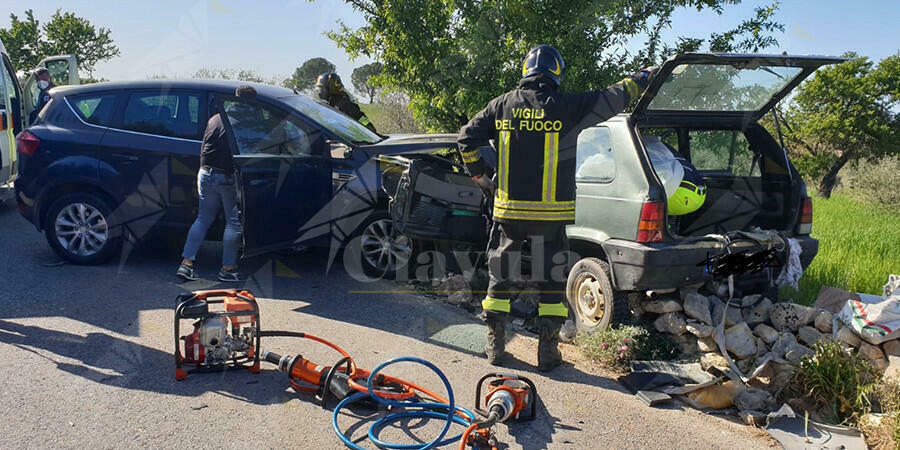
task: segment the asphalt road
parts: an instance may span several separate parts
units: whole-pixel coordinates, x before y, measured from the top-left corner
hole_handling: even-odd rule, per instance
[[[192,375],[184,382],[174,381],[172,316],[177,293],[224,285],[204,280],[180,285],[174,277],[182,236],[161,237],[108,264],[96,267],[61,265],[43,239],[8,203],[0,206],[0,259],[5,287],[0,292],[0,343],[2,408],[0,412],[0,448],[168,448],[173,447],[342,448],[331,427],[331,412],[320,409],[308,395],[298,395],[288,387],[285,375],[266,363],[258,376],[242,371]],[[334,341],[350,352],[361,367],[372,368],[391,357],[411,355],[429,359],[447,374],[460,404],[472,408],[476,379],[493,369],[477,352],[483,344],[484,329],[470,314],[441,302],[406,293],[387,293],[403,287],[390,282],[361,283],[348,276],[337,264],[326,274],[323,253],[258,258],[241,267],[251,277],[241,285],[260,298],[263,328],[308,332]],[[497,428],[500,441],[513,448],[765,448],[771,445],[759,432],[725,419],[678,406],[650,409],[611,379],[583,372],[579,366],[565,366],[546,376],[533,371],[536,341],[518,336],[508,346],[517,359],[508,370],[530,376],[536,383],[542,400],[537,421]],[[278,338],[263,340],[264,349],[305,356],[325,365],[339,357],[307,341]],[[414,422],[385,430],[384,438],[413,443],[409,434],[428,441],[439,425]],[[391,367],[387,372],[439,389],[438,379],[421,367],[405,364]],[[354,438],[362,437],[373,417],[363,409],[340,418],[341,427],[352,429]],[[199,257],[200,272],[213,278],[220,249],[216,243],[206,243]]]

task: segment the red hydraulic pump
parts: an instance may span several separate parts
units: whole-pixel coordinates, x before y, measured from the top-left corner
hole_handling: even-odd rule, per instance
[[[176,380],[181,381],[193,372],[221,370],[226,367],[245,367],[253,373],[258,373],[260,369],[259,349],[260,345],[259,318],[259,309],[256,300],[250,292],[231,289],[199,291],[178,295],[174,321]],[[182,320],[194,320],[192,333],[181,336],[180,327]],[[219,309],[212,310],[209,305],[221,305]]]

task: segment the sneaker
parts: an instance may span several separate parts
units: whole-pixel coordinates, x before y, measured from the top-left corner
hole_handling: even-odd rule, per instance
[[[228,282],[234,282],[241,281],[239,277],[239,272],[236,270],[232,270],[230,271],[225,269],[221,269],[218,273],[217,277],[219,281]]]
[[[176,274],[178,277],[184,281],[193,281],[198,279],[192,266],[182,263],[179,267]]]

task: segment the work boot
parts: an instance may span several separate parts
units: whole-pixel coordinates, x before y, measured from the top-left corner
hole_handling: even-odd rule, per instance
[[[488,336],[488,342],[483,351],[487,357],[488,361],[491,365],[500,366],[502,362],[505,351],[505,325],[507,313],[489,310],[484,312],[484,316],[488,329],[487,338]]]
[[[559,366],[563,363],[562,357],[558,347],[560,328],[565,321],[565,317],[549,316],[538,317],[539,331],[538,360],[538,370],[544,372],[548,372]]]

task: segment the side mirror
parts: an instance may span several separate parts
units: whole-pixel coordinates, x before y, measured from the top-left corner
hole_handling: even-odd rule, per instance
[[[331,157],[337,159],[352,159],[353,149],[340,141],[330,140],[326,140],[326,144],[329,150]]]

